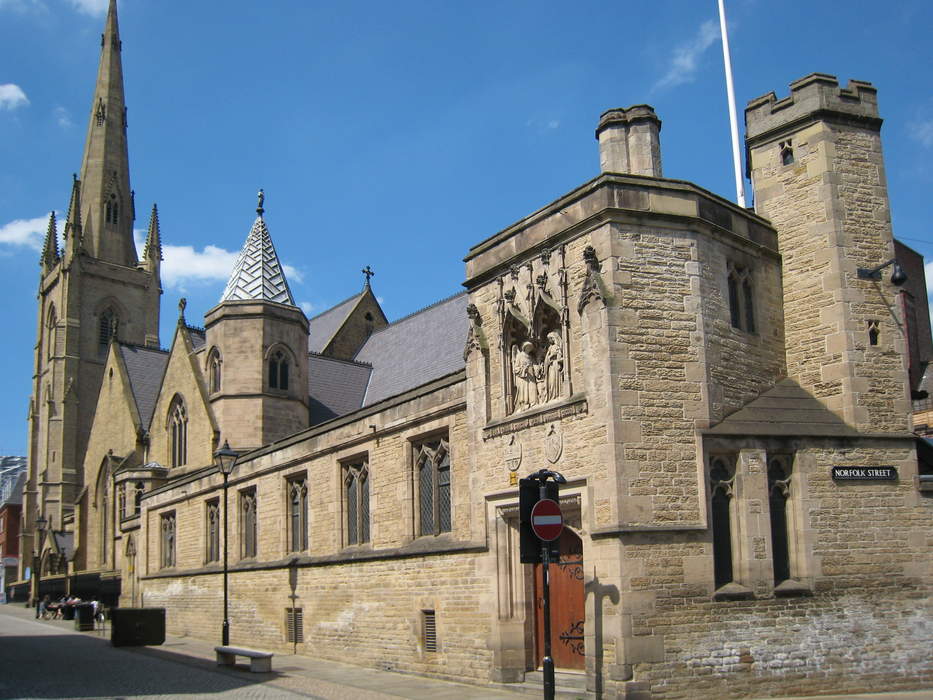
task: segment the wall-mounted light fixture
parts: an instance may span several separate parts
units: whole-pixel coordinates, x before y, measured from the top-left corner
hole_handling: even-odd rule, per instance
[[[894,286],[901,286],[907,281],[908,277],[906,273],[896,259],[896,257],[874,268],[857,268],[857,278],[862,279],[881,280],[881,270],[889,266],[893,266],[890,281]]]

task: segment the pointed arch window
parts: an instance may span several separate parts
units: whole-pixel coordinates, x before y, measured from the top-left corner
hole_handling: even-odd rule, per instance
[[[51,360],[55,354],[56,348],[57,314],[53,305],[49,311],[47,323],[47,334],[46,355],[47,359]]]
[[[734,493],[735,468],[730,459],[716,456],[712,458],[710,466],[711,506],[715,587],[719,589],[734,580],[732,535],[733,537],[732,509]]]
[[[206,546],[205,561],[208,563],[220,561],[220,504],[218,499],[214,499],[207,502],[206,507],[206,522],[207,526],[206,537]]]
[[[268,376],[270,389],[288,390],[289,384],[289,364],[287,354],[281,350],[276,350],[269,356]]]
[[[788,511],[791,483],[792,460],[790,456],[780,455],[769,458],[768,471],[769,503],[774,581],[775,586],[791,578],[790,532],[789,528],[790,520]]]
[[[118,317],[112,308],[108,308],[101,313],[99,317],[98,335],[99,351],[101,355],[106,353],[112,338],[116,336],[119,322]]]
[[[161,519],[161,564],[162,568],[170,568],[176,566],[176,516],[175,512],[162,514]]]
[[[219,351],[216,348],[212,350],[208,363],[209,387],[210,393],[215,393],[221,391],[221,360]]]
[[[111,516],[111,508],[112,498],[111,491],[112,483],[110,457],[105,457],[102,461],[97,483],[96,498],[97,515],[99,526],[98,561],[101,566],[105,566],[108,562],[109,541],[112,537]]]
[[[241,558],[252,558],[257,556],[257,541],[258,529],[256,488],[254,487],[240,492],[240,536]]]
[[[290,544],[290,551],[297,552],[306,551],[308,547],[308,515],[307,498],[308,494],[307,481],[305,477],[291,478],[287,483],[288,487],[288,525]]]
[[[727,267],[728,296],[731,326],[749,333],[756,333],[756,328],[754,305],[754,292],[750,270],[746,268],[735,265],[730,262]]]
[[[437,535],[451,530],[450,457],[447,439],[436,439],[415,446],[415,463],[418,481],[420,528],[420,535]]]
[[[176,395],[171,403],[168,416],[168,427],[170,434],[171,466],[176,467],[184,465],[187,460],[187,413],[184,401],[180,395]]]
[[[370,542],[369,481],[368,466],[365,460],[344,465],[344,486],[346,513],[347,517],[346,524],[346,541],[348,545],[356,545]]]
[[[135,486],[134,493],[134,515],[139,515],[141,511],[141,502],[144,491],[145,490],[143,482],[137,482]]]
[[[111,193],[105,204],[105,222],[109,224],[115,224],[118,222],[119,208],[118,200],[115,194]]]

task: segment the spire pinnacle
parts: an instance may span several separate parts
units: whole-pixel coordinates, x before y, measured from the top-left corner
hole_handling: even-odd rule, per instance
[[[256,211],[258,216],[262,217],[264,213],[264,198],[265,200],[264,192],[262,188],[260,188],[258,194],[258,202]]]
[[[43,251],[40,262],[44,271],[48,271],[58,263],[60,259],[57,234],[57,224],[54,210],[50,214],[48,226],[43,247]]]
[[[154,202],[152,209],[144,251],[144,259],[148,261],[163,260],[158,212],[156,204]]]

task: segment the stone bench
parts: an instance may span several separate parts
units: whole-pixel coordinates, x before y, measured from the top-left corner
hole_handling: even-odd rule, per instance
[[[215,646],[217,665],[235,665],[237,655],[250,659],[250,672],[272,672],[272,661],[273,653],[229,646]]]

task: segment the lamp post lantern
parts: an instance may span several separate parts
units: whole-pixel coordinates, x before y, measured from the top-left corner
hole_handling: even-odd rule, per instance
[[[35,527],[37,534],[36,554],[34,558],[33,571],[34,573],[36,589],[35,594],[35,611],[36,618],[39,618],[41,594],[40,592],[41,574],[41,556],[45,530],[48,520],[41,514],[35,519]]]
[[[217,467],[223,476],[223,537],[224,541],[223,548],[223,609],[222,638],[221,643],[225,646],[229,645],[228,593],[228,522],[227,499],[228,478],[235,465],[238,454],[230,448],[228,443],[225,439],[223,447],[214,452],[214,460]]]

